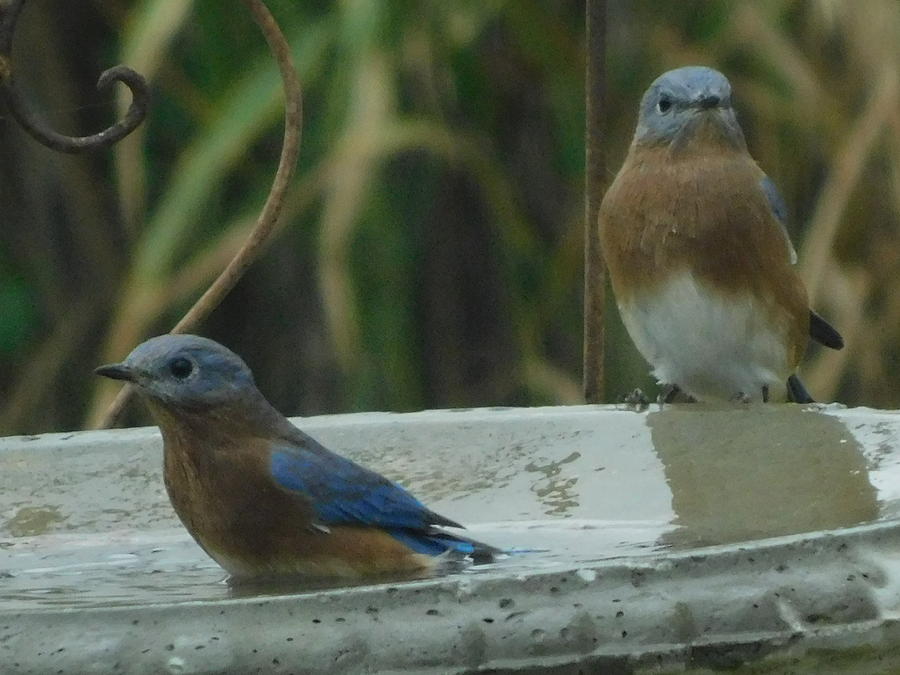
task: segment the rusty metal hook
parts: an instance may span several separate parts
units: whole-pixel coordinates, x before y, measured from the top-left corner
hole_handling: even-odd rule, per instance
[[[15,27],[26,0],[12,0],[4,4],[0,1],[0,93],[15,120],[36,140],[47,147],[61,152],[75,153],[94,148],[110,146],[131,133],[145,118],[149,107],[150,93],[145,79],[137,72],[123,65],[115,66],[103,72],[98,80],[97,90],[106,90],[113,82],[123,82],[132,93],[132,101],[124,118],[100,132],[88,136],[76,137],[61,134],[49,128],[33,111],[16,86],[11,59],[12,44]]]

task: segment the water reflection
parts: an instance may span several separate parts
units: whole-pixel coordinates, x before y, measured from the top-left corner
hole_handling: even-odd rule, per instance
[[[445,576],[449,574],[462,572],[464,568],[461,566],[454,569],[453,566],[428,572],[400,574],[387,574],[372,578],[355,580],[351,579],[313,579],[300,577],[272,578],[265,578],[241,581],[229,580],[225,582],[228,597],[235,598],[280,595],[294,595],[338,588],[358,588],[382,585],[390,585]]]
[[[682,548],[744,541],[774,536],[844,527],[874,520],[878,515],[877,491],[871,484],[862,447],[839,418],[794,406],[768,406],[732,407],[710,411],[695,405],[681,405],[646,414],[653,447],[663,466],[672,496],[675,528],[663,535],[662,541]]]

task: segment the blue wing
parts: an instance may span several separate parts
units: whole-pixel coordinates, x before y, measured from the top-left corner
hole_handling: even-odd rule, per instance
[[[773,181],[768,176],[764,176],[760,183],[762,189],[768,201],[770,208],[781,226],[789,253],[791,264],[796,264],[797,260],[797,254],[792,244],[786,228],[786,223],[788,219],[788,214],[786,204]]]
[[[295,441],[287,441],[273,447],[270,457],[270,472],[277,485],[308,500],[313,508],[317,523],[324,525],[355,525],[381,528],[417,553],[436,555],[451,551],[483,560],[491,560],[499,550],[485,544],[440,530],[433,526],[463,527],[457,523],[431,511],[399,485],[380,475],[331,452],[304,434]]]
[[[363,525],[390,529],[395,528],[424,531],[435,525],[462,526],[431,511],[399,485],[376,473],[358,465],[329,451],[309,438],[306,447],[286,443],[273,448],[270,458],[271,476],[282,489],[298,493],[310,501],[319,523],[326,525]]]
[[[797,254],[791,243],[785,225],[787,218],[787,209],[785,203],[773,181],[766,176],[761,181],[761,186],[767,198],[770,208],[781,226],[789,249],[791,265],[797,263]],[[810,310],[810,334],[813,339],[822,344],[833,349],[842,349],[845,344],[840,333],[814,311]],[[796,376],[792,375],[793,383],[789,382],[789,386],[798,384],[800,389],[792,394],[794,402],[813,401],[803,387]]]

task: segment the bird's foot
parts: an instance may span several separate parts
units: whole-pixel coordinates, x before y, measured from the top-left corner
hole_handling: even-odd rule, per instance
[[[640,388],[636,388],[629,393],[621,397],[621,402],[630,408],[638,412],[643,412],[650,406],[650,400]]]
[[[788,378],[787,382],[788,400],[795,403],[807,404],[808,403],[815,403],[815,401],[811,396],[797,375],[793,374]]]
[[[694,403],[698,401],[695,398],[681,389],[677,384],[664,384],[657,397],[657,403],[662,408],[664,404],[681,403]]]

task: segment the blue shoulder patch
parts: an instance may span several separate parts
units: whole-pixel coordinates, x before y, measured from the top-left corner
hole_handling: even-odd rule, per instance
[[[387,528],[427,529],[437,516],[400,486],[384,477],[322,448],[304,448],[285,445],[272,449],[270,464],[272,478],[283,489],[297,493],[310,501],[319,522],[326,525],[340,524],[373,526]]]
[[[768,176],[764,176],[760,182],[761,187],[767,199],[770,208],[780,225],[785,238],[789,253],[791,264],[796,264],[797,260],[797,254],[792,244],[786,228],[786,224],[788,219],[788,213],[786,204],[775,184]]]
[[[778,220],[783,224],[787,223],[788,217],[787,206],[773,181],[768,176],[764,176],[761,182],[761,186],[768,200],[771,209]]]

